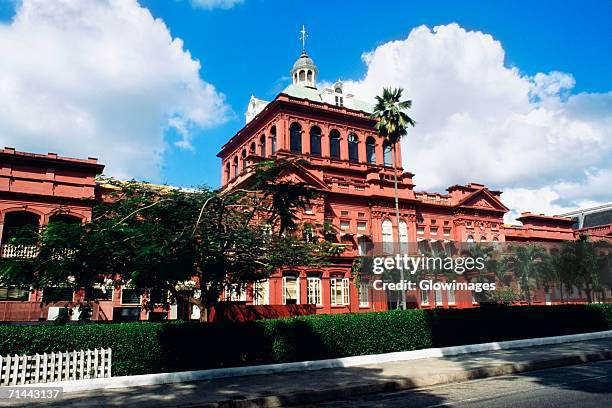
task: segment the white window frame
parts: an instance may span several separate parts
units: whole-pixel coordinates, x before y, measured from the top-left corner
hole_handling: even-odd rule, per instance
[[[408,249],[408,225],[404,220],[400,220],[399,225],[399,229],[398,227],[399,232],[400,252],[403,253],[407,253]]]
[[[332,306],[345,306],[350,304],[349,285],[349,278],[332,277],[330,280],[330,292],[331,302],[330,302]],[[340,302],[337,301],[338,293],[340,294]],[[338,288],[340,291],[338,292]]]
[[[448,289],[447,292],[447,297],[448,305],[456,305],[456,295],[454,290],[452,289]]]
[[[286,292],[287,284],[287,278],[290,278],[290,280],[295,280],[296,282],[296,304],[300,304],[300,281],[299,276],[287,275],[289,276],[283,276],[282,279],[282,304],[286,306],[287,294],[287,290]]]
[[[317,306],[322,306],[322,283],[320,277],[307,277],[307,304],[313,304]]]
[[[383,247],[383,252],[388,253],[393,253],[393,229],[392,222],[388,219],[384,219],[381,226],[381,230]]]
[[[122,286],[120,290],[120,305],[133,306],[140,306],[142,303],[142,295],[140,295],[138,303],[124,303],[123,298],[123,291],[126,290],[134,290],[134,289],[128,286]]]
[[[350,221],[346,220],[341,220],[340,223],[340,229],[346,230],[350,229]]]
[[[442,290],[440,289],[436,289],[435,291],[434,289],[435,305],[438,306],[439,306],[443,305],[442,292]]]
[[[421,299],[421,305],[423,305],[427,306],[430,304],[429,295],[429,291],[427,290],[422,290],[420,291]]]
[[[254,282],[253,287],[253,305],[269,305],[269,281],[270,280],[266,279],[258,281]]]
[[[228,297],[229,301],[235,302],[242,301],[246,301],[246,290],[245,288],[241,288],[239,284],[231,284],[231,285],[228,289],[229,295]]]
[[[370,297],[369,288],[367,283],[361,282],[359,286],[359,306],[362,307],[369,307],[370,303]]]

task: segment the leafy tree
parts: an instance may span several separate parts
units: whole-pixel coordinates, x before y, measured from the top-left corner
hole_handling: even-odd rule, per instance
[[[531,292],[541,280],[543,271],[547,269],[549,260],[546,250],[541,246],[534,244],[526,245],[513,245],[509,247],[511,253],[502,260],[502,270],[509,272],[516,278],[524,299],[530,304],[532,303]]]
[[[593,302],[593,292],[597,290],[602,290],[608,283],[609,271],[606,260],[607,255],[599,255],[601,249],[610,247],[610,244],[604,241],[592,242],[587,235],[580,235],[579,239],[572,241],[565,241],[560,252],[558,264],[560,274],[570,283],[580,288],[585,291],[589,303]]]
[[[92,299],[94,286],[106,284],[110,275],[114,285],[129,285],[146,296],[145,307],[153,308],[153,295],[161,293],[155,301],[167,307],[171,302],[184,301],[199,308],[201,321],[207,321],[210,308],[216,304],[224,293],[234,290],[245,290],[248,284],[268,277],[278,267],[320,264],[330,255],[338,252],[338,248],[327,242],[308,242],[295,232],[300,227],[296,214],[317,194],[306,185],[285,180],[284,175],[295,162],[263,162],[250,168],[251,176],[242,188],[229,191],[214,191],[204,188],[186,190],[155,186],[144,183],[107,180],[108,198],[95,206],[93,221],[84,225],[64,224],[50,224],[40,232],[38,257],[24,259],[0,259],[0,282],[41,288],[60,285],[86,289],[86,299]]]
[[[394,89],[388,88],[383,88],[382,96],[376,96],[376,103],[371,118],[376,120],[375,128],[382,139],[391,146],[394,156],[393,162],[396,223],[398,230],[400,221],[398,192],[397,157],[397,144],[401,139],[407,135],[407,130],[408,126],[415,126],[416,122],[405,113],[407,109],[411,108],[412,100],[401,101],[403,89],[399,88]],[[402,308],[406,309],[405,291],[402,291]]]

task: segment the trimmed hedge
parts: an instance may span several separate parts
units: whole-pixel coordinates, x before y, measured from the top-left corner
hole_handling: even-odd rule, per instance
[[[426,348],[568,334],[612,329],[612,305],[564,305],[556,306],[492,307],[488,308],[416,310],[353,314],[319,315],[241,323],[200,324],[191,322],[99,324],[55,326],[0,326],[0,355],[13,354],[24,354],[109,347],[113,349],[113,375],[126,375],[320,359],[410,350]]]

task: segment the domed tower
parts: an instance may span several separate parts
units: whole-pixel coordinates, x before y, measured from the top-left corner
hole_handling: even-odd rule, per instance
[[[291,71],[292,80],[294,85],[300,85],[313,88],[316,88],[316,78],[318,73],[318,69],[313,60],[308,55],[305,49],[305,40],[307,37],[304,25],[301,30],[302,52],[300,56],[295,62]]]
[[[316,88],[316,77],[318,73],[318,70],[312,59],[311,59],[305,51],[303,51],[299,58],[295,62],[291,71],[292,76],[294,85],[300,85],[309,87]]]

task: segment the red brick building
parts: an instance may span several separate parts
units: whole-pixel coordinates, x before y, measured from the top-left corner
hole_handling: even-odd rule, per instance
[[[338,313],[385,310],[397,300],[364,284],[355,286],[351,274],[353,260],[372,244],[407,245],[410,252],[415,253],[436,246],[454,246],[462,242],[487,242],[496,245],[506,242],[557,242],[574,239],[581,231],[597,238],[612,238],[612,207],[554,217],[524,213],[519,218],[523,226],[504,225],[503,216],[508,211],[501,199],[501,193],[476,183],[450,186],[445,193],[415,191],[414,175],[402,168],[401,147],[398,148],[396,165],[399,173],[400,222],[395,217],[392,159],[391,151],[376,134],[369,104],[346,92],[341,81],[321,90],[316,87],[317,67],[304,52],[291,69],[292,83],[272,101],[268,102],[252,97],[246,113],[247,124],[221,148],[222,189],[234,189],[249,177],[248,166],[263,159],[300,157],[306,160],[284,176],[290,179],[303,181],[318,189],[321,195],[299,218],[315,232],[317,226],[332,225],[325,237],[348,245],[349,249],[324,268],[297,268],[279,271],[243,293],[229,293],[228,299],[235,302],[259,305],[316,305],[316,313]],[[36,246],[17,248],[7,243],[13,230],[22,225],[42,226],[56,219],[86,222],[91,219],[92,207],[103,191],[94,179],[105,168],[94,159],[72,159],[49,153],[45,155],[19,152],[7,147],[0,152],[0,250],[3,257],[33,256]],[[35,321],[55,318],[59,308],[78,300],[80,293],[65,293],[65,302],[60,304],[43,304],[44,291],[26,291],[0,286],[0,321]],[[94,320],[150,319],[162,317],[177,318],[177,308],[150,313],[140,308],[140,295],[127,288],[105,290],[94,305]],[[407,293],[409,307],[471,307],[475,305],[471,292],[418,292]],[[559,294],[540,291],[535,294],[535,303],[554,303]],[[571,299],[584,302],[584,295],[576,291]]]

